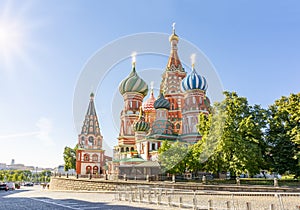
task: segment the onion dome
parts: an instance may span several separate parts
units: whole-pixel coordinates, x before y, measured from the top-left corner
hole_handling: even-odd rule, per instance
[[[133,123],[133,130],[136,131],[141,131],[145,132],[149,131],[150,127],[150,124],[149,123],[145,121],[145,119],[143,115],[142,107],[140,107],[140,110],[139,119]]]
[[[127,78],[126,78],[120,83],[119,88],[120,93],[123,95],[128,92],[135,92],[143,94],[145,96],[147,95],[148,91],[148,86],[144,80],[139,77],[135,69],[135,63],[133,63],[133,67],[131,72]]]
[[[197,73],[194,67],[194,65],[192,71],[186,78],[185,77],[182,81],[182,88],[184,91],[196,89],[200,89],[201,90],[206,91],[208,87],[208,84],[205,78]]]
[[[143,110],[147,112],[148,111],[150,111],[155,110],[154,105],[155,100],[156,100],[154,96],[153,89],[151,89],[150,97],[147,99],[143,105]]]
[[[165,100],[164,96],[162,92],[159,97],[154,103],[154,108],[157,109],[163,109],[161,108],[168,109],[169,111],[170,107],[170,103],[166,98]]]

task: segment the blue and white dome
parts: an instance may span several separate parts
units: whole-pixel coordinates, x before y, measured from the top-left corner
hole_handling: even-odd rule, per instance
[[[207,80],[202,76],[198,74],[197,73],[195,69],[193,68],[192,72],[186,77],[182,80],[182,89],[185,91],[191,90],[198,89],[205,91],[207,90],[208,86]]]

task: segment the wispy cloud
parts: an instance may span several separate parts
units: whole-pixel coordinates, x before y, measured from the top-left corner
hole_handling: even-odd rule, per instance
[[[19,138],[30,137],[30,136],[35,137],[39,140],[45,145],[47,146],[51,146],[54,145],[54,142],[50,135],[53,127],[51,119],[43,117],[42,117],[36,122],[35,126],[39,129],[36,131],[29,132],[17,133],[0,135],[0,141],[3,140]]]
[[[51,120],[47,118],[40,118],[36,124],[36,125],[39,129],[40,130],[38,134],[37,133],[37,138],[42,141],[42,142],[48,146],[54,145],[54,143],[52,139],[49,134],[51,133],[53,125]]]
[[[22,133],[11,134],[5,135],[0,135],[0,139],[3,139],[16,138],[31,136],[34,136],[40,133],[38,132],[26,132]]]

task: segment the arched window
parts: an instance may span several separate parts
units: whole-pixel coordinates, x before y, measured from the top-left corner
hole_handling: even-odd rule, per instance
[[[94,154],[92,156],[92,160],[94,161],[98,161],[98,155]]]
[[[84,154],[84,161],[89,161],[89,159],[90,159],[88,154]]]
[[[90,146],[94,145],[94,137],[90,136],[88,139],[88,143]]]
[[[85,143],[85,139],[83,135],[81,138],[81,143],[80,141],[81,145],[82,147]]]

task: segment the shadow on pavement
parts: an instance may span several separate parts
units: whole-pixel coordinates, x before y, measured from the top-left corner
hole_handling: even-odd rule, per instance
[[[133,207],[124,205],[110,204],[102,202],[92,202],[84,201],[76,199],[54,199],[46,197],[38,197],[28,198],[24,197],[20,198],[12,197],[5,197],[5,195],[10,195],[5,193],[0,193],[0,209],[12,210],[17,209],[43,210],[49,210],[56,209],[54,210],[72,209],[76,210],[103,209],[110,210],[108,209],[119,210],[123,210],[127,209],[132,210],[143,209],[145,210],[150,208],[137,207]],[[21,190],[15,191],[20,192]],[[13,191],[9,193],[14,193]]]

